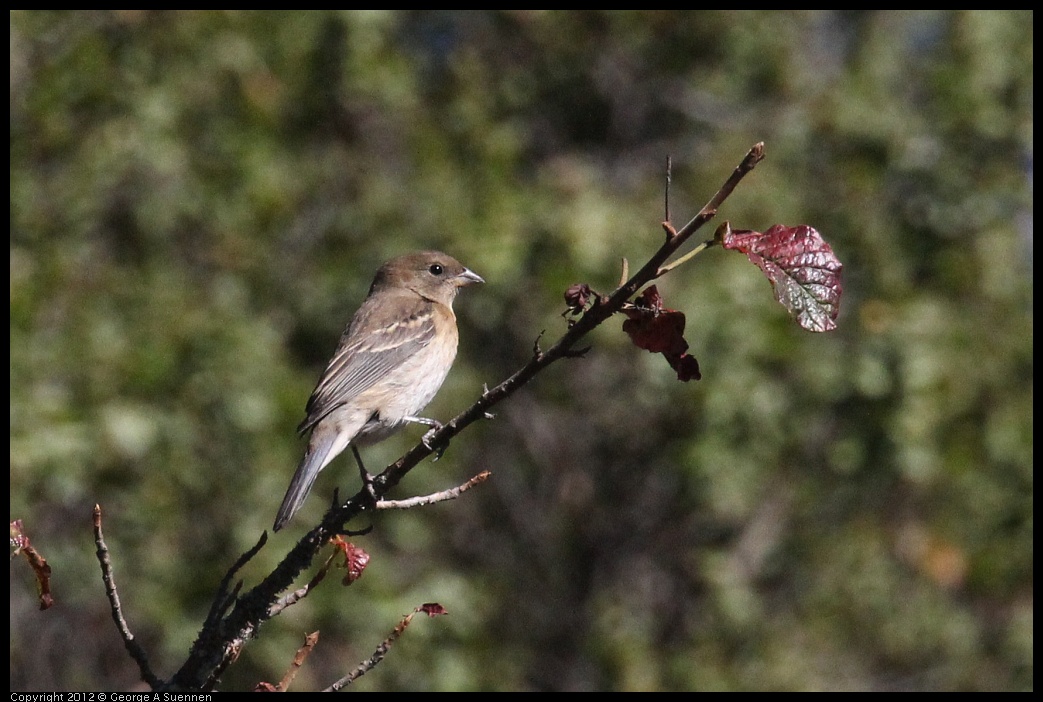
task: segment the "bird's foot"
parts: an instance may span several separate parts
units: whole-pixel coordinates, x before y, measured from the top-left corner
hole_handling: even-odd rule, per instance
[[[424,434],[421,440],[425,447],[434,452],[434,462],[440,459],[448,447],[449,442],[445,441],[437,445],[433,444],[432,440],[435,434],[443,428],[443,424],[437,423],[428,431]]]

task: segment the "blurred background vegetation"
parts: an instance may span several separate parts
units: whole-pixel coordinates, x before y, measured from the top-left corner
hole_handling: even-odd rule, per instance
[[[489,282],[460,296],[461,355],[427,415],[447,419],[525,362],[541,329],[550,341],[564,329],[562,291],[580,281],[606,292],[618,280],[620,256],[639,264],[660,244],[665,156],[673,155],[672,216],[681,225],[702,206],[756,141],[766,141],[767,159],[742,183],[719,215],[740,229],[804,223],[818,227],[845,264],[840,330],[819,336],[799,330],[774,300],[767,280],[740,255],[713,249],[658,282],[668,306],[684,311],[704,380],[681,384],[661,357],[634,349],[613,321],[597,331],[587,358],[560,363],[455,441],[441,462],[421,464],[396,491],[399,498],[454,486],[486,468],[493,479],[456,502],[375,517],[373,534],[354,540],[373,556],[364,578],[347,590],[333,583],[266,625],[224,677],[224,690],[279,680],[307,631],[323,637],[293,688],[324,687],[366,658],[406,612],[426,601],[443,603],[450,616],[416,621],[382,664],[356,684],[366,690],[1019,690],[1033,687],[1032,266],[1032,12],[786,12],[17,11],[11,12],[11,511],[52,565],[56,608],[37,611],[33,579],[22,561],[11,563],[11,690],[129,689],[141,684],[111,621],[91,541],[90,508],[100,502],[127,618],[162,677],[183,661],[224,571],[270,524],[304,444],[293,433],[315,381],[380,262],[403,251],[436,246],[457,256]],[[305,509],[242,573],[253,585],[322,512],[335,486],[353,493],[358,477],[346,458],[325,471]],[[371,467],[389,463],[421,436],[411,430],[365,452]]]

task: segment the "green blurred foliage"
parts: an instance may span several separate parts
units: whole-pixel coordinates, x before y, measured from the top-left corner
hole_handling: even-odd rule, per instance
[[[705,379],[682,385],[660,357],[634,349],[612,321],[596,333],[589,356],[554,366],[398,487],[401,497],[444,489],[488,468],[493,479],[453,503],[375,516],[373,534],[356,539],[373,557],[365,576],[348,590],[332,583],[265,626],[222,680],[226,690],[279,679],[308,630],[322,635],[293,688],[325,687],[367,657],[404,614],[423,602],[442,602],[451,616],[416,620],[383,662],[355,685],[364,690],[1015,690],[1032,688],[1032,13],[1003,11],[481,12],[12,11],[11,28],[11,512],[54,568],[55,609],[37,612],[32,578],[20,560],[12,563],[11,690],[127,689],[141,684],[111,622],[90,536],[90,508],[100,502],[127,618],[163,678],[183,662],[225,569],[269,527],[303,445],[293,432],[317,375],[381,261],[403,251],[434,246],[451,252],[490,281],[457,300],[462,340],[458,362],[428,415],[447,419],[525,362],[541,329],[549,340],[564,330],[562,291],[577,281],[607,292],[618,278],[620,256],[638,265],[660,244],[665,155],[674,156],[671,218],[680,225],[711,196],[754,142],[765,140],[768,157],[738,188],[719,215],[741,229],[807,222],[820,230],[845,264],[840,330],[812,336],[793,325],[759,272],[739,255],[712,249],[658,282],[668,306],[682,310]],[[343,458],[325,472],[302,514],[241,573],[249,587],[275,564],[337,487],[355,489],[355,469]],[[393,460],[420,435],[411,430],[365,453],[372,467]]]

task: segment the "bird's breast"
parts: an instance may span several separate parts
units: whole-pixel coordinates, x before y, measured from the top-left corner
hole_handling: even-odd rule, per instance
[[[360,433],[368,443],[380,440],[400,427],[407,417],[418,416],[435,396],[446,378],[457,352],[457,334],[455,324],[451,334],[436,335],[428,344],[403,362],[400,366],[388,372],[386,376],[372,388],[367,391],[367,404],[372,410],[371,418]]]

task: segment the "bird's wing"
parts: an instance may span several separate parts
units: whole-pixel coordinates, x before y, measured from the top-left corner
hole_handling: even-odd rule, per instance
[[[301,433],[308,431],[327,415],[371,387],[430,343],[435,334],[434,303],[422,297],[384,300],[395,304],[373,304],[375,300],[368,298],[355,316],[307,403],[306,416],[298,428]]]

